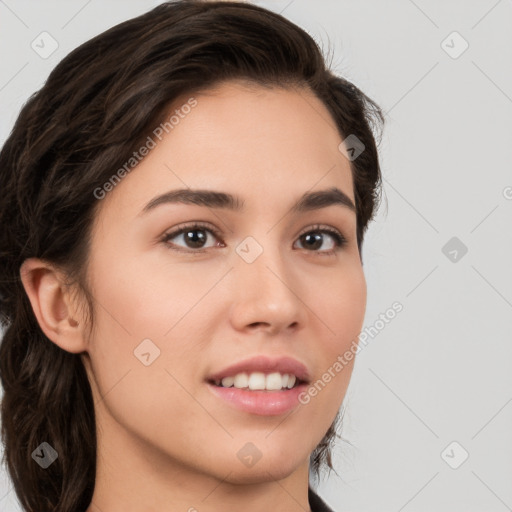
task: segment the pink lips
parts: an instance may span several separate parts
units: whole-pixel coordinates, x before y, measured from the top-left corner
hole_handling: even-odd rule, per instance
[[[282,357],[273,359],[266,356],[257,356],[232,365],[207,377],[208,387],[215,396],[220,398],[232,407],[245,412],[266,416],[279,415],[290,411],[300,404],[298,396],[306,390],[310,379],[310,374],[305,365],[290,357]],[[297,380],[295,387],[278,391],[240,389],[232,387],[226,388],[214,384],[223,378],[242,373],[262,372],[266,374],[274,372],[292,374],[296,376]]]
[[[242,411],[263,416],[279,415],[290,411],[299,405],[299,395],[307,389],[308,384],[300,384],[290,389],[279,391],[268,391],[264,390],[252,391],[244,389],[238,389],[233,387],[227,388],[208,383],[208,387],[215,396],[222,399],[230,406]]]
[[[310,378],[309,372],[305,365],[293,358],[287,357],[272,358],[260,355],[249,359],[244,360],[229,366],[209,376],[207,380],[212,381],[220,380],[225,377],[229,376],[233,376],[239,373],[261,372],[266,374],[274,372],[278,372],[282,374],[292,374],[296,376],[298,380],[307,382]]]

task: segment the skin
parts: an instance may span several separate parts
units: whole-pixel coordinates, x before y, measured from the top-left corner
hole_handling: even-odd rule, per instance
[[[34,258],[26,260],[21,270],[22,280],[41,328],[52,341],[68,352],[80,353],[89,377],[95,402],[98,442],[96,486],[88,512],[190,511],[209,512],[240,509],[250,512],[272,509],[276,512],[310,511],[307,495],[309,456],[329,428],[343,400],[352,372],[353,360],[306,405],[299,405],[290,415],[262,416],[236,410],[211,394],[204,380],[209,374],[254,355],[290,355],[307,365],[315,382],[348,349],[361,330],[366,306],[366,284],[356,241],[356,213],[337,204],[296,215],[288,211],[302,193],[337,187],[354,200],[350,163],[337,148],[342,139],[323,103],[304,89],[270,89],[229,82],[195,96],[199,104],[102,200],[94,223],[87,276],[94,303],[94,328],[88,337],[85,319],[74,295],[63,285],[63,275],[49,264]],[[238,195],[245,201],[244,213],[188,204],[163,204],[143,216],[140,212],[151,199],[164,192],[187,187],[222,191]],[[220,231],[220,237],[206,230],[205,252],[195,255],[182,234],[164,243],[161,238],[179,225],[199,220]],[[317,223],[339,230],[348,242],[329,256],[325,255],[336,243],[327,233],[317,248],[308,248],[301,234]],[[249,235],[264,249],[261,255],[249,265],[234,249]],[[160,349],[160,356],[145,367],[133,352],[147,337]],[[236,453],[249,441],[261,452],[261,459],[250,468],[241,463]],[[182,106],[188,96],[175,102]]]

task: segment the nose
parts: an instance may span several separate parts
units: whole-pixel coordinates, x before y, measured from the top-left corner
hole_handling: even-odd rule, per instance
[[[301,284],[300,275],[285,261],[282,253],[276,248],[266,247],[258,257],[250,263],[236,255],[232,277],[235,289],[229,315],[231,324],[237,331],[251,331],[262,330],[272,335],[291,330],[296,331],[304,327],[307,316],[307,307],[305,303],[305,297],[301,297]]]

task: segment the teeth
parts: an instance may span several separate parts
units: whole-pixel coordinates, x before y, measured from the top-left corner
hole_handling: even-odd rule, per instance
[[[244,388],[248,386],[248,375],[245,373],[241,373],[234,376],[234,387],[239,388]]]
[[[223,387],[233,387],[240,389],[248,388],[251,390],[273,390],[290,389],[295,385],[296,381],[295,375],[287,374],[281,374],[278,372],[267,374],[260,372],[253,372],[249,374],[245,373],[239,373],[234,376],[224,377],[220,382],[216,382]]]
[[[277,373],[267,374],[265,381],[265,385],[266,389],[271,390],[277,390],[281,389],[287,385],[283,383],[283,379],[284,380],[281,375],[282,374]],[[288,375],[286,375],[286,384],[288,380]]]
[[[229,387],[233,386],[234,382],[234,377],[224,377],[221,382],[223,387]]]

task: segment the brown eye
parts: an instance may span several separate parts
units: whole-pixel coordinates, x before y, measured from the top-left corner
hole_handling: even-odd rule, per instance
[[[215,246],[215,242],[213,245],[206,245],[208,240],[211,239],[215,240],[217,237],[216,233],[210,228],[201,225],[193,224],[194,225],[185,226],[175,231],[166,234],[162,240],[162,241],[170,246],[176,246],[176,250],[200,250]],[[170,241],[176,239],[176,241]]]
[[[342,247],[346,244],[346,239],[338,231],[328,228],[321,228],[319,227],[308,231],[299,236],[299,240],[303,248],[315,252],[330,254],[334,253],[338,249]],[[328,245],[327,249],[320,250],[330,238],[331,242],[326,244]]]

